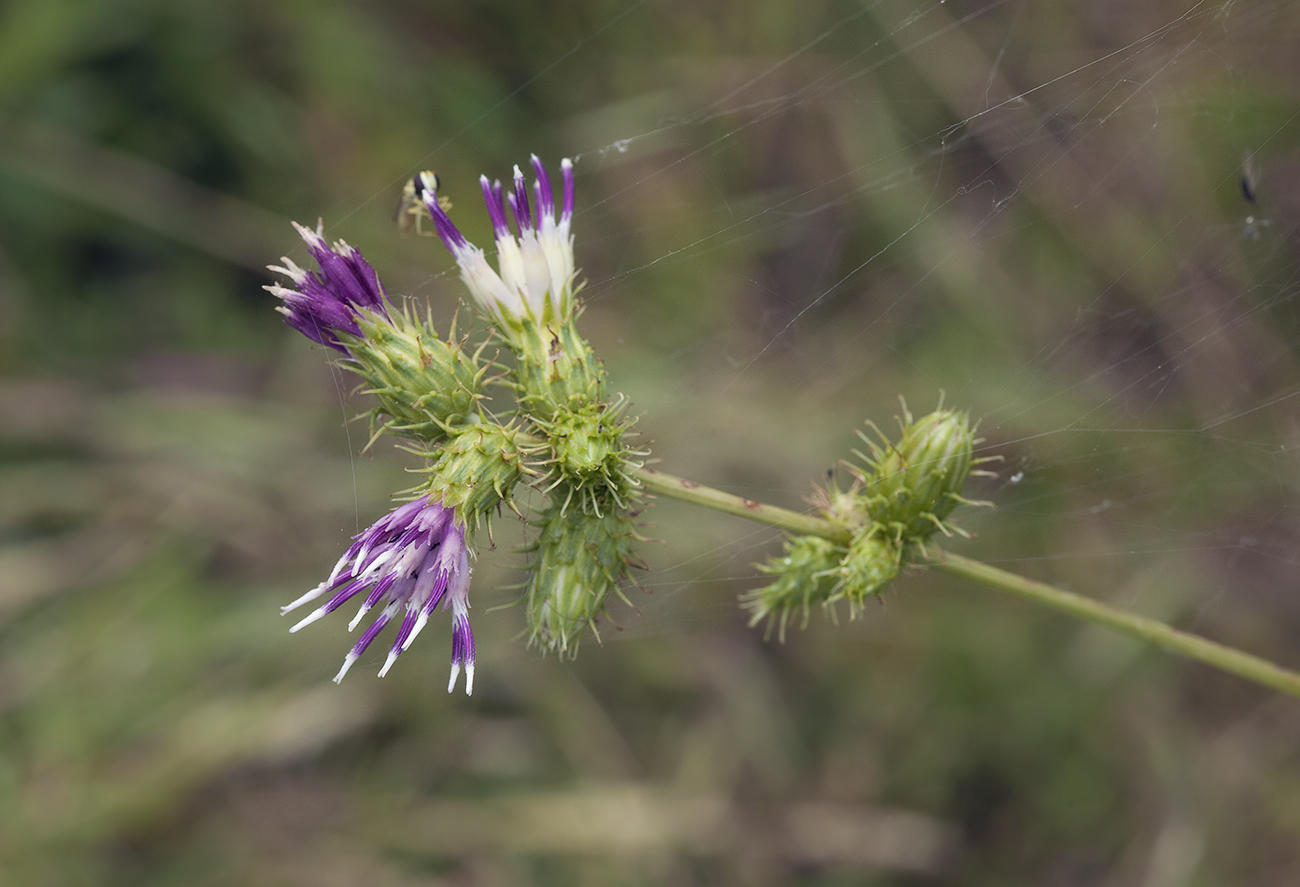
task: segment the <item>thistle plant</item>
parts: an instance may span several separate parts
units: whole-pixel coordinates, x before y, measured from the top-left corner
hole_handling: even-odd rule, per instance
[[[493,231],[496,265],[455,226],[432,171],[418,174],[404,190],[398,222],[423,234],[426,221],[454,258],[475,310],[489,331],[474,348],[452,328],[444,337],[407,302],[395,304],[362,254],[342,241],[328,246],[321,231],[294,224],[319,270],[307,271],[288,259],[270,269],[288,280],[270,287],[288,324],[332,351],[375,400],[370,416],[374,437],[391,433],[424,461],[421,482],[401,495],[407,500],[357,536],[326,580],[283,609],[286,613],[323,598],[324,602],[290,629],[296,632],[358,597],[362,602],[348,630],[379,610],[348,653],[334,681],[338,682],[393,620],[399,624],[378,675],[386,675],[440,606],[452,618],[451,692],[463,670],[467,694],[473,691],[475,644],[469,621],[470,566],[476,533],[507,508],[530,524],[520,601],[530,646],[572,658],[589,630],[596,638],[611,594],[620,594],[637,559],[638,520],[649,494],[666,496],[782,528],[789,533],[781,552],[758,567],[770,580],[740,599],[752,620],[783,637],[792,620],[803,626],[816,606],[833,616],[842,601],[854,620],[910,566],[946,572],[1081,617],[1294,695],[1300,695],[1300,676],[1250,655],[946,551],[936,541],[965,533],[951,515],[962,505],[977,505],[961,495],[969,475],[979,472],[974,426],[965,412],[940,407],[917,419],[904,407],[896,440],[869,423],[864,449],[843,463],[846,486],[833,479],[810,497],[813,513],[794,513],[646,468],[626,398],[612,392],[604,367],[578,329],[580,285],[574,255],[574,167],[562,161],[558,199],[543,163],[532,156],[533,185],[516,165],[508,188],[483,176],[480,185]],[[490,341],[504,350],[488,356]]]

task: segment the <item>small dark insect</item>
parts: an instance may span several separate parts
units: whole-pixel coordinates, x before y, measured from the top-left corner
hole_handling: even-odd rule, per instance
[[[434,171],[427,170],[416,174],[405,184],[396,213],[395,219],[402,233],[409,233],[414,228],[417,234],[424,236],[432,236],[432,232],[425,232],[422,227],[422,220],[433,220],[425,202],[425,194],[436,194],[440,184],[438,177]],[[451,209],[451,203],[445,196],[438,196],[438,204],[445,211]]]
[[[1252,153],[1247,152],[1244,156],[1241,169],[1240,184],[1241,192],[1244,199],[1253,206],[1258,206],[1258,176]],[[1256,217],[1255,213],[1251,213],[1245,219],[1242,231],[1242,238],[1249,241],[1256,241],[1260,239],[1261,229],[1269,227],[1271,223],[1268,219],[1261,219]]]
[[[1253,160],[1253,154],[1247,153],[1243,161],[1240,182],[1241,191],[1244,199],[1251,204],[1257,204],[1257,176]]]

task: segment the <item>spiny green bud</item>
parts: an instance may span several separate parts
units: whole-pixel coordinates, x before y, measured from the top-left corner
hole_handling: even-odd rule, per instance
[[[902,552],[898,546],[868,530],[857,536],[847,547],[818,536],[799,536],[786,540],[783,554],[759,566],[760,571],[777,577],[772,583],[743,597],[742,606],[752,612],[751,625],[769,618],[769,630],[774,623],[782,640],[789,618],[797,612],[801,618],[801,627],[806,624],[810,608],[815,604],[825,606],[833,614],[832,605],[841,600],[848,600],[851,620],[859,617],[866,599],[879,594],[899,573]]]
[[[529,319],[521,321],[525,334],[509,342],[516,355],[512,378],[521,410],[534,419],[546,422],[561,414],[595,403],[603,403],[606,397],[606,376],[603,366],[589,345],[577,331],[573,317],[561,324],[540,324]]]
[[[634,563],[633,543],[640,538],[633,527],[633,513],[609,506],[599,515],[563,507],[568,497],[559,489],[552,491],[552,504],[541,516],[539,537],[526,550],[534,554],[524,598],[530,645],[536,645],[546,652],[555,652],[562,658],[575,656],[583,633],[589,625],[595,632],[595,620],[604,610],[609,594],[616,590],[628,567]]]
[[[511,343],[517,355],[511,375],[520,411],[551,447],[547,467],[551,482],[570,487],[569,495],[576,493],[584,512],[602,514],[602,501],[608,500],[621,509],[629,503],[633,486],[630,475],[641,464],[633,457],[645,454],[631,449],[625,439],[633,423],[625,415],[629,402],[620,396],[610,402],[605,398],[606,384],[604,369],[588,345],[577,332],[572,318],[561,324],[539,324],[525,317],[518,324],[528,334]]]
[[[905,412],[901,438],[897,444],[890,444],[881,435],[883,445],[878,445],[859,432],[872,449],[872,457],[854,451],[869,462],[869,469],[860,474],[871,519],[894,539],[906,542],[922,542],[937,530],[951,533],[944,520],[958,504],[964,502],[960,494],[973,465],[974,433],[966,413],[949,410],[938,410],[915,421]]]
[[[855,535],[874,526],[867,511],[861,491],[862,481],[857,471],[850,466],[855,476],[854,482],[848,490],[842,489],[834,479],[825,487],[814,487],[814,494],[807,500],[820,511],[824,517],[847,535]]]
[[[864,533],[855,538],[849,546],[848,550],[831,575],[837,585],[826,603],[833,603],[842,598],[848,600],[851,619],[857,619],[867,598],[878,595],[896,577],[900,569],[901,549],[892,542],[872,533]]]
[[[432,462],[424,471],[430,475],[427,483],[418,488],[418,493],[455,509],[461,524],[473,528],[501,502],[509,499],[511,492],[523,473],[523,461],[518,430],[485,421],[448,427],[449,436],[439,449],[419,452]]]
[[[603,404],[587,404],[577,410],[565,412],[557,416],[546,428],[554,449],[556,462],[565,475],[580,483],[592,481],[611,476],[617,472],[621,447],[621,428],[616,417],[609,417]]]
[[[759,566],[760,571],[776,577],[773,582],[742,596],[741,605],[752,613],[750,626],[767,619],[769,634],[773,624],[778,625],[778,636],[783,640],[788,619],[796,612],[801,615],[801,625],[806,625],[810,606],[827,602],[835,590],[835,575],[845,554],[845,548],[818,536],[796,536],[785,541],[783,554]]]
[[[377,412],[388,415],[387,430],[433,445],[447,438],[447,427],[467,422],[481,396],[486,368],[478,365],[477,355],[467,354],[458,342],[444,341],[438,337],[431,324],[421,324],[404,312],[394,312],[392,318],[358,312],[361,337],[339,335],[353,361],[350,367],[360,375],[380,403]]]
[[[631,473],[642,464],[631,457],[644,454],[629,448],[624,438],[631,425],[621,417],[627,402],[620,399],[616,404],[587,403],[577,409],[560,411],[549,421],[534,420],[534,425],[544,432],[551,449],[548,469],[554,478],[578,492],[583,510],[594,513],[602,511],[601,502],[611,500],[619,507],[625,506],[633,495]]]

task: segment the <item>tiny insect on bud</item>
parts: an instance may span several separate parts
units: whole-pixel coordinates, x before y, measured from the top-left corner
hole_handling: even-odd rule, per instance
[[[453,207],[447,197],[436,194],[441,184],[437,174],[430,169],[418,173],[406,182],[397,208],[395,220],[403,234],[408,234],[413,230],[420,236],[434,236],[435,232],[426,232],[423,227],[425,221],[432,221],[432,217],[425,203],[426,199],[433,198],[445,213]]]

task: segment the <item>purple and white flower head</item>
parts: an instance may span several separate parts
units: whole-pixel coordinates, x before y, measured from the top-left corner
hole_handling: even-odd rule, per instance
[[[570,230],[574,201],[573,163],[567,158],[561,162],[562,198],[558,213],[551,182],[540,160],[533,154],[531,161],[535,176],[533,189],[534,212],[523,172],[515,165],[512,190],[506,192],[499,181],[491,182],[483,175],[480,182],[494,231],[499,270],[492,269],[482,249],[469,242],[454,225],[434,195],[426,191],[424,198],[439,236],[456,259],[462,277],[480,307],[498,323],[527,317],[537,322],[564,322],[573,314],[574,242]],[[514,222],[513,232],[507,218],[507,205]]]
[[[386,625],[402,610],[406,611],[379,677],[385,676],[401,652],[408,648],[440,603],[452,612],[452,662],[448,692],[452,692],[462,667],[466,674],[466,694],[472,694],[475,656],[474,641],[468,618],[470,573],[464,526],[457,521],[453,509],[423,497],[396,508],[357,536],[327,580],[281,610],[284,614],[329,593],[327,601],[290,629],[293,633],[327,615],[364,590],[370,589],[348,627],[351,632],[368,612],[382,604],[381,611],[351,649],[334,681],[338,683]]]
[[[276,310],[285,315],[287,323],[314,341],[347,354],[348,350],[337,337],[339,332],[360,337],[361,330],[357,320],[359,310],[368,310],[388,320],[385,292],[375,271],[356,249],[340,239],[330,248],[320,233],[294,222],[294,226],[302,237],[320,269],[319,274],[304,270],[287,257],[283,258],[284,266],[268,266],[271,270],[288,277],[294,288],[272,285],[263,287],[285,303]]]

